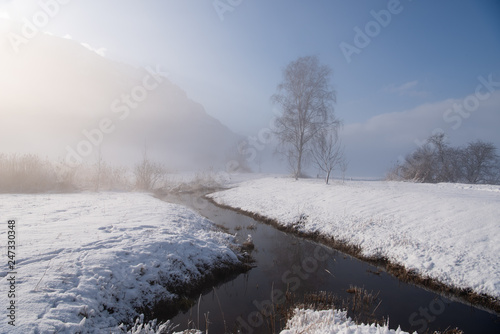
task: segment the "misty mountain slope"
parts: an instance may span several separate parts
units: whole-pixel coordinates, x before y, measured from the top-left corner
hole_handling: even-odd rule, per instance
[[[175,167],[221,166],[229,149],[235,146],[240,137],[206,113],[202,105],[191,100],[184,91],[170,81],[159,66],[153,65],[143,69],[121,64],[102,57],[74,41],[41,34],[21,47],[19,53],[15,55],[4,33],[0,45],[0,152],[27,152],[61,158],[67,157],[68,146],[80,154],[84,161],[94,162],[98,144],[102,142],[103,157],[113,162],[128,163],[137,161],[141,156],[141,151],[146,144],[151,156]],[[82,141],[91,142],[92,151],[77,151]],[[103,121],[107,133],[97,132]]]

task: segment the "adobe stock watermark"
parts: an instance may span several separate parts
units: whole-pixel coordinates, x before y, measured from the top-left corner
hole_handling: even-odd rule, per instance
[[[250,163],[255,161],[258,156],[259,152],[263,151],[267,145],[271,143],[273,135],[273,131],[275,118],[273,118],[269,123],[269,127],[265,127],[258,131],[257,136],[249,136],[244,140],[239,143],[237,147],[238,153],[244,157],[246,162]]]
[[[111,113],[116,114],[119,121],[123,121],[129,117],[132,111],[138,108],[142,102],[146,100],[150,93],[159,87],[164,81],[168,74],[167,72],[163,72],[158,65],[154,71],[150,66],[146,68],[147,74],[143,78],[141,83],[133,87],[128,93],[124,93],[111,102],[110,107]],[[94,148],[99,147],[103,141],[105,136],[115,131],[116,127],[116,121],[109,117],[104,117],[98,123],[97,127],[90,130],[85,129],[81,132],[85,138],[79,141],[74,148],[68,145],[66,149],[67,152],[65,162],[70,166],[80,165],[86,157],[93,153]]]
[[[259,152],[263,151],[266,147],[272,141],[274,124],[275,118],[272,118],[269,123],[269,127],[265,127],[258,131],[257,136],[248,136],[247,139],[240,142],[237,147],[237,153],[242,157],[245,162],[250,163],[254,162],[257,158],[259,156]],[[227,161],[226,166],[224,173],[228,174],[236,172],[242,165],[243,161],[239,160],[232,160],[228,162]]]
[[[281,279],[282,283],[288,287],[288,291],[294,292],[298,290],[303,281],[308,280],[312,274],[316,272],[319,268],[319,264],[324,262],[330,258],[335,251],[327,247],[318,245],[314,250],[314,254],[303,259],[300,265],[296,264],[282,274]],[[248,315],[245,320],[241,315],[236,320],[241,333],[254,333],[254,330],[262,326],[265,322],[265,317],[271,317],[274,313],[274,309],[275,305],[283,304],[286,300],[286,292],[279,289],[273,289],[270,294],[270,298],[262,301],[254,300],[252,302],[256,309]]]
[[[474,93],[467,96],[459,102],[455,102],[452,106],[444,111],[443,116],[444,122],[450,125],[452,130],[458,130],[462,125],[464,120],[469,118],[472,114],[478,110],[481,105],[481,103],[491,98],[493,94],[500,86],[500,81],[495,81],[493,72],[486,77],[482,76],[478,76],[477,79],[479,83],[476,87]],[[417,138],[414,142],[418,147],[422,147],[428,140],[420,140]],[[432,135],[443,133],[446,132],[441,128],[436,128],[432,131]]]
[[[447,123],[453,123],[452,128],[453,130],[457,130],[462,124],[462,120],[470,117],[472,112],[475,112],[480,106],[481,102],[488,100],[496,89],[496,88],[500,88],[500,81],[494,81],[492,72],[490,73],[487,79],[482,76],[478,76],[479,83],[476,87],[474,94],[469,95],[459,103],[454,103],[452,107],[446,110],[443,115],[443,120]]]
[[[370,14],[373,19],[366,23],[363,28],[356,26],[353,29],[355,33],[352,44],[342,41],[339,45],[339,47],[348,64],[352,62],[352,57],[354,54],[359,55],[372,41],[372,39],[377,37],[381,33],[382,29],[388,27],[394,17],[402,12],[404,8],[400,0],[389,0],[387,4],[387,9],[382,9],[378,11],[372,10],[371,9]],[[411,2],[413,0],[407,0]]]
[[[421,333],[425,332],[428,328],[429,324],[437,319],[437,316],[441,315],[446,309],[446,304],[442,297],[434,299],[429,303],[428,307],[420,307],[418,311],[413,313],[409,316],[409,324],[413,327],[420,326],[417,332]]]
[[[39,0],[38,3],[39,9],[29,18],[23,18],[22,22],[22,26],[19,34],[12,31],[8,33],[7,37],[15,54],[19,54],[21,50],[21,47],[27,44],[39,34],[42,29],[44,29],[60,12],[62,7],[68,4],[73,0]]]
[[[257,136],[248,136],[246,140],[241,141],[237,146],[237,153],[243,160],[232,159],[226,163],[223,170],[215,173],[215,179],[220,180],[230,180],[230,174],[235,173],[241,168],[243,162],[251,163],[255,161],[259,155],[259,151],[263,151],[272,140],[273,131],[272,130],[274,119],[270,120],[270,127],[265,127],[258,131]],[[208,202],[206,199],[195,196],[192,199],[194,207],[198,209],[204,209],[208,206]]]
[[[243,3],[243,0],[214,0],[212,4],[219,17],[221,21],[224,21],[224,15],[228,12],[232,12],[239,6]]]

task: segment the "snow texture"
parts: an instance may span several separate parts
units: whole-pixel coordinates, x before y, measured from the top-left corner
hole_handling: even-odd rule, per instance
[[[122,331],[119,326],[123,322],[131,324],[138,315],[137,308],[151,305],[161,299],[171,300],[176,297],[171,288],[190,284],[206,275],[208,270],[217,266],[229,266],[240,262],[229,246],[234,242],[232,236],[216,230],[210,221],[181,206],[166,203],[147,194],[129,193],[90,194],[0,195],[0,211],[5,222],[0,232],[3,249],[2,254],[6,254],[7,236],[6,219],[16,219],[16,327],[9,326],[4,312],[0,324],[0,333],[117,333]],[[8,281],[7,255],[0,269],[0,297],[2,308],[11,301],[7,299]]]
[[[287,323],[286,329],[280,332],[283,334],[297,334],[301,333],[316,334],[401,334],[408,334],[399,328],[396,330],[390,330],[388,326],[379,326],[374,324],[370,325],[357,325],[348,318],[346,311],[332,310],[317,311],[300,309],[296,309],[294,315]]]
[[[237,187],[210,195],[217,203],[271,218],[284,226],[293,227],[304,232],[317,233],[360,246],[364,256],[383,257],[419,274],[433,278],[448,285],[460,288],[470,288],[479,293],[484,293],[497,298],[500,296],[500,186],[453,184],[423,184],[377,181],[351,181],[344,183],[337,181],[328,186],[321,180],[293,180],[289,178],[267,178],[240,183]]]

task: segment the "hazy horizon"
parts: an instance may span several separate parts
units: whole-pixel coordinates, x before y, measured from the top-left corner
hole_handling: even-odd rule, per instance
[[[247,143],[239,151],[256,172],[263,166],[264,172],[286,171],[286,164],[272,157],[273,146],[267,137],[272,119],[278,110],[270,102],[285,66],[300,56],[315,55],[334,70],[332,84],[337,93],[336,116],[344,122],[341,135],[349,162],[348,176],[382,177],[391,165],[416,148],[431,134],[442,131],[446,133],[452,145],[460,146],[478,138],[500,147],[500,19],[500,5],[494,1],[465,1],[458,3],[450,0],[434,3],[419,1],[362,1],[357,3],[318,1],[313,4],[302,1],[204,1],[137,2],[112,0],[104,2],[0,0],[0,115],[3,122],[0,151],[32,151],[43,155],[47,146],[57,156],[65,156],[68,146],[75,147],[82,139],[82,131],[99,127],[104,114],[112,115],[117,129],[106,135],[107,154],[138,160],[145,141],[161,152],[170,152],[165,147],[182,140],[194,154],[210,161],[233,155],[222,143],[247,137]],[[116,102],[117,112],[110,111],[110,105],[141,82],[147,93],[143,100],[139,90],[135,90],[145,112],[125,116],[126,101]],[[182,110],[185,120],[173,120],[157,111],[166,108]],[[187,136],[213,139],[218,133],[221,137],[201,148],[195,137],[192,144],[182,137],[184,128]],[[172,126],[180,133],[169,137],[162,129],[162,121],[186,126]],[[134,145],[135,156],[119,151],[120,145]],[[254,153],[264,153],[265,161],[257,163]],[[155,91],[156,83],[161,84],[161,90]]]

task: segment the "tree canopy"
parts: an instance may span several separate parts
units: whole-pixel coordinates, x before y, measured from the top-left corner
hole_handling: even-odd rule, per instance
[[[285,156],[296,179],[301,176],[303,167],[311,150],[313,140],[326,128],[340,123],[335,117],[333,105],[336,101],[336,94],[330,83],[332,72],[330,67],[320,64],[316,56],[306,56],[291,62],[283,71],[283,80],[277,87],[277,91],[272,97],[272,102],[279,106],[282,114],[276,118],[274,132],[279,141],[278,152]]]

